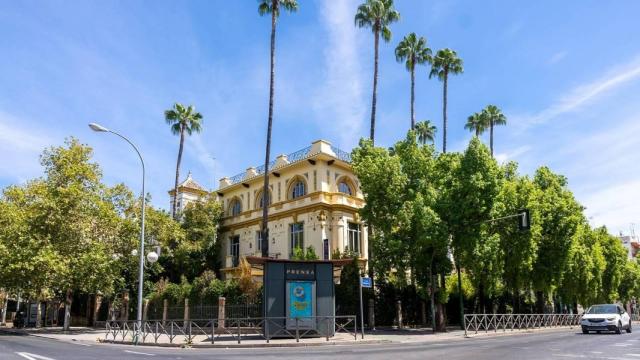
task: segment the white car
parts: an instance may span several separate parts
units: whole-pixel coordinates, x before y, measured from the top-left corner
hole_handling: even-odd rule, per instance
[[[618,334],[620,334],[624,328],[628,334],[632,332],[632,324],[630,316],[621,306],[614,304],[601,304],[599,305],[593,305],[586,311],[581,319],[582,333],[587,334],[591,331],[595,331],[599,333],[602,331],[613,331]]]

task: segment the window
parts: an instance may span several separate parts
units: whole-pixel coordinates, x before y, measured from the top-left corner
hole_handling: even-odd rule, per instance
[[[361,254],[361,233],[360,224],[349,222],[348,225],[348,239],[347,250],[353,252],[357,254]]]
[[[297,248],[304,249],[304,239],[303,234],[304,228],[304,224],[305,223],[301,222],[290,224],[290,255],[293,255],[295,249]]]
[[[328,239],[324,239],[323,242],[323,260],[329,260],[329,241]]]
[[[292,188],[291,194],[291,198],[293,199],[306,195],[306,191],[305,184],[303,181],[298,180],[294,185]]]
[[[262,249],[262,231],[258,230],[257,232],[256,230],[256,247],[255,245],[256,251],[261,251]]]
[[[263,208],[265,199],[264,193],[262,192],[261,192],[258,198],[258,208]],[[270,192],[266,198],[267,202],[267,206],[269,206],[271,202],[270,196]]]
[[[351,188],[346,182],[343,181],[338,184],[338,190],[341,194],[342,193],[349,195],[353,195]]]
[[[239,266],[240,241],[240,239],[239,235],[237,235],[230,238],[230,255],[232,258],[232,267],[236,267]]]
[[[229,211],[231,216],[235,216],[241,213],[242,211],[242,205],[239,199],[238,200],[237,198],[232,200],[229,208],[230,210]]]

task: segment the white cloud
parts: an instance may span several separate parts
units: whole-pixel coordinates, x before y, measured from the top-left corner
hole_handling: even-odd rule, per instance
[[[354,11],[359,1],[349,0],[336,2],[324,2],[321,8],[321,21],[324,25],[328,34],[328,43],[324,52],[324,82],[313,103],[315,112],[323,115],[318,119],[324,124],[331,124],[335,130],[329,130],[331,135],[338,140],[338,146],[350,149],[363,134],[362,129],[364,120],[367,116],[367,106],[363,99],[363,93],[362,84],[369,83],[363,74],[361,60],[361,54],[357,51],[363,47],[362,41],[363,31],[354,27],[353,19]]]
[[[529,145],[525,145],[500,153],[496,153],[495,158],[498,162],[499,163],[504,163],[511,160],[516,160],[517,157],[526,153],[530,151],[533,148]]]
[[[564,59],[568,53],[567,51],[559,51],[551,56],[547,62],[550,65],[556,64],[557,63]]]
[[[3,161],[0,161],[0,178],[5,177],[12,181],[23,182],[30,178],[40,175],[42,172],[39,162],[39,156],[43,149],[53,143],[52,137],[35,128],[28,127],[25,120],[1,111],[0,112],[0,151],[3,155]]]
[[[640,206],[640,180],[634,179],[627,181],[623,181],[612,186],[603,188],[586,196],[583,200],[583,204],[587,207],[586,213],[593,226],[599,226],[606,225],[610,232],[615,234],[620,231],[627,232],[631,223],[637,223],[640,218],[640,214],[638,210]]]
[[[513,123],[526,127],[533,125],[545,123],[561,115],[579,110],[585,106],[597,100],[623,85],[640,77],[640,57],[637,57],[630,62],[616,68],[595,81],[576,87],[569,91],[567,96],[561,98],[550,106],[538,113],[521,116],[517,116]]]

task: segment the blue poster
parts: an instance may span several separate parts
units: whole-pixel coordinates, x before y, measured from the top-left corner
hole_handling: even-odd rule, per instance
[[[301,318],[313,316],[312,291],[312,282],[304,281],[291,281],[289,289],[289,318]]]

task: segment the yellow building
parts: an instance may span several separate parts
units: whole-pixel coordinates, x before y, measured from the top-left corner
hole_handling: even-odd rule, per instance
[[[280,155],[269,166],[269,182],[270,194],[266,198],[269,205],[269,258],[290,259],[295,248],[313,247],[318,258],[328,260],[336,250],[341,252],[350,251],[360,254],[361,265],[365,267],[368,248],[366,229],[358,215],[358,209],[365,205],[357,178],[352,173],[349,154],[336,148],[326,141],[318,140],[306,148],[287,155]],[[216,191],[225,211],[219,240],[224,254],[222,270],[225,278],[233,277],[239,273],[238,264],[243,256],[262,256],[260,236],[263,203],[264,167],[249,167],[245,172],[235,176],[222,178]],[[256,276],[262,275],[254,270]]]

